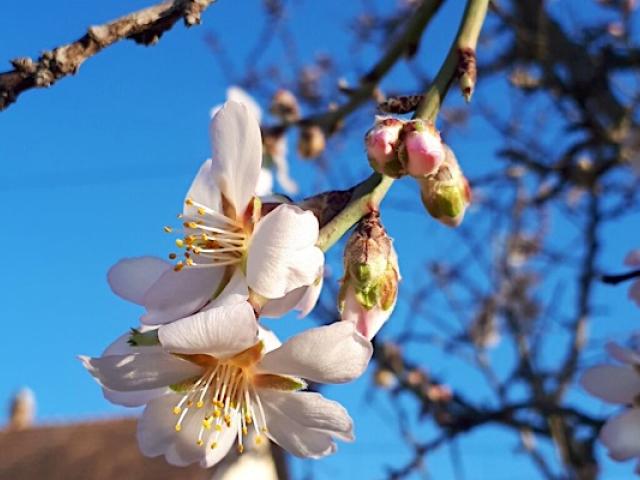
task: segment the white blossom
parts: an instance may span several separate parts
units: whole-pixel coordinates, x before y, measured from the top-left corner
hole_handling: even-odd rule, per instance
[[[626,406],[624,410],[607,421],[600,433],[600,439],[607,448],[612,459],[622,461],[634,458],[640,458],[640,353],[610,342],[607,346],[608,353],[620,364],[605,364],[597,365],[588,369],[581,378],[581,384],[589,393],[600,398],[606,402]]]
[[[184,233],[175,243],[184,250],[184,258],[174,266],[162,260],[151,257],[141,257],[123,260],[112,268],[108,277],[112,290],[124,298],[144,306],[148,312],[141,318],[144,324],[163,324],[191,314],[207,306],[229,281],[235,284],[234,293],[247,298],[250,289],[266,299],[280,299],[291,292],[316,283],[322,269],[324,255],[316,245],[319,232],[318,221],[312,213],[293,205],[282,204],[260,218],[260,203],[255,194],[260,173],[261,145],[259,124],[245,105],[228,101],[212,119],[210,130],[214,155],[202,165],[188,192],[182,214]]]
[[[138,440],[142,453],[151,457],[164,455],[169,463],[182,466],[198,462],[207,468],[220,461],[234,444],[241,453],[250,430],[254,432],[254,441],[261,442],[266,436],[296,456],[318,458],[336,451],[335,438],[348,441],[354,438],[351,418],[341,405],[316,393],[301,391],[307,386],[304,379],[319,383],[345,383],[357,377],[365,370],[372,353],[372,345],[359,334],[351,323],[341,322],[308,330],[280,345],[273,334],[259,330],[252,307],[246,302],[211,309],[160,327],[157,331],[160,347],[128,347],[120,350],[112,348],[99,358],[80,357],[85,366],[103,387],[110,400],[127,406],[147,404],[138,425]]]

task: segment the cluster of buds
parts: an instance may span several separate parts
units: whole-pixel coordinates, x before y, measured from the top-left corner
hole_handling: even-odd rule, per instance
[[[301,111],[300,106],[296,97],[291,91],[285,89],[281,89],[276,92],[272,98],[269,110],[272,115],[277,118],[285,125],[290,125],[295,124],[301,120]],[[300,126],[297,150],[301,158],[306,159],[311,159],[316,158],[324,152],[326,145],[326,137],[324,132],[320,126],[311,124]],[[276,140],[284,136],[286,129],[281,125],[267,132],[267,133],[276,134]],[[267,150],[271,147],[278,149],[281,146],[277,143],[272,142],[270,143],[265,141],[265,146]]]
[[[471,191],[468,181],[460,168],[454,153],[448,146],[444,145],[444,160],[434,174],[419,180],[422,202],[431,216],[448,226],[456,227],[462,222],[466,209],[471,201]]]
[[[435,173],[444,160],[445,155],[444,148],[439,132],[435,129],[433,123],[418,119],[405,121],[392,117],[377,117],[373,128],[368,131],[365,137],[367,153],[372,168],[380,173],[396,178],[406,174],[420,179]]]
[[[397,299],[397,291],[400,278],[397,256],[392,244],[392,240],[387,234],[381,223],[378,212],[372,212],[361,220],[346,244],[344,258],[344,275],[339,295],[338,307],[341,314],[342,320],[356,322],[357,330],[368,339],[372,339],[392,313]]]
[[[375,171],[394,178],[398,178],[407,174],[417,179],[420,185],[422,201],[430,215],[445,224],[454,227],[459,225],[471,200],[471,190],[452,150],[444,143],[433,123],[418,119],[406,121],[393,117],[385,117],[379,116],[364,138],[369,162]]]

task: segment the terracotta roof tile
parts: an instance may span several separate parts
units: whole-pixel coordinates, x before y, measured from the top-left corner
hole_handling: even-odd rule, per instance
[[[182,468],[173,467],[167,464],[162,457],[153,459],[145,458],[139,453],[135,433],[135,419],[117,419],[53,426],[39,426],[20,431],[0,431],[0,480],[156,480],[191,480],[210,479],[214,471],[203,469],[197,466]]]

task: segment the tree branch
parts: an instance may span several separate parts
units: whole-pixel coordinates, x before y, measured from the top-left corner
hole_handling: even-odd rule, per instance
[[[151,45],[157,42],[163,33],[171,29],[178,20],[182,19],[187,27],[200,24],[202,12],[216,0],[169,0],[160,4],[140,10],[102,25],[89,27],[86,33],[75,42],[46,51],[35,61],[28,57],[18,58],[11,61],[14,69],[0,74],[0,112],[12,104],[22,92],[34,88],[49,87],[62,78],[76,73],[83,62],[107,47],[124,39],[130,39],[140,44]]]

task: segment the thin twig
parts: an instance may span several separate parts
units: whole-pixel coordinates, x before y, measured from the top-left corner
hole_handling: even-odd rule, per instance
[[[84,35],[74,42],[44,52],[37,60],[27,57],[17,58],[11,61],[14,69],[0,74],[0,112],[16,101],[18,96],[24,91],[35,88],[49,87],[62,78],[77,73],[82,63],[105,48],[125,39],[130,39],[140,44],[147,45],[155,44],[163,33],[171,29],[178,20],[182,19],[187,27],[200,24],[203,11],[216,0],[170,0],[163,3],[140,10],[99,26],[91,26]]]

